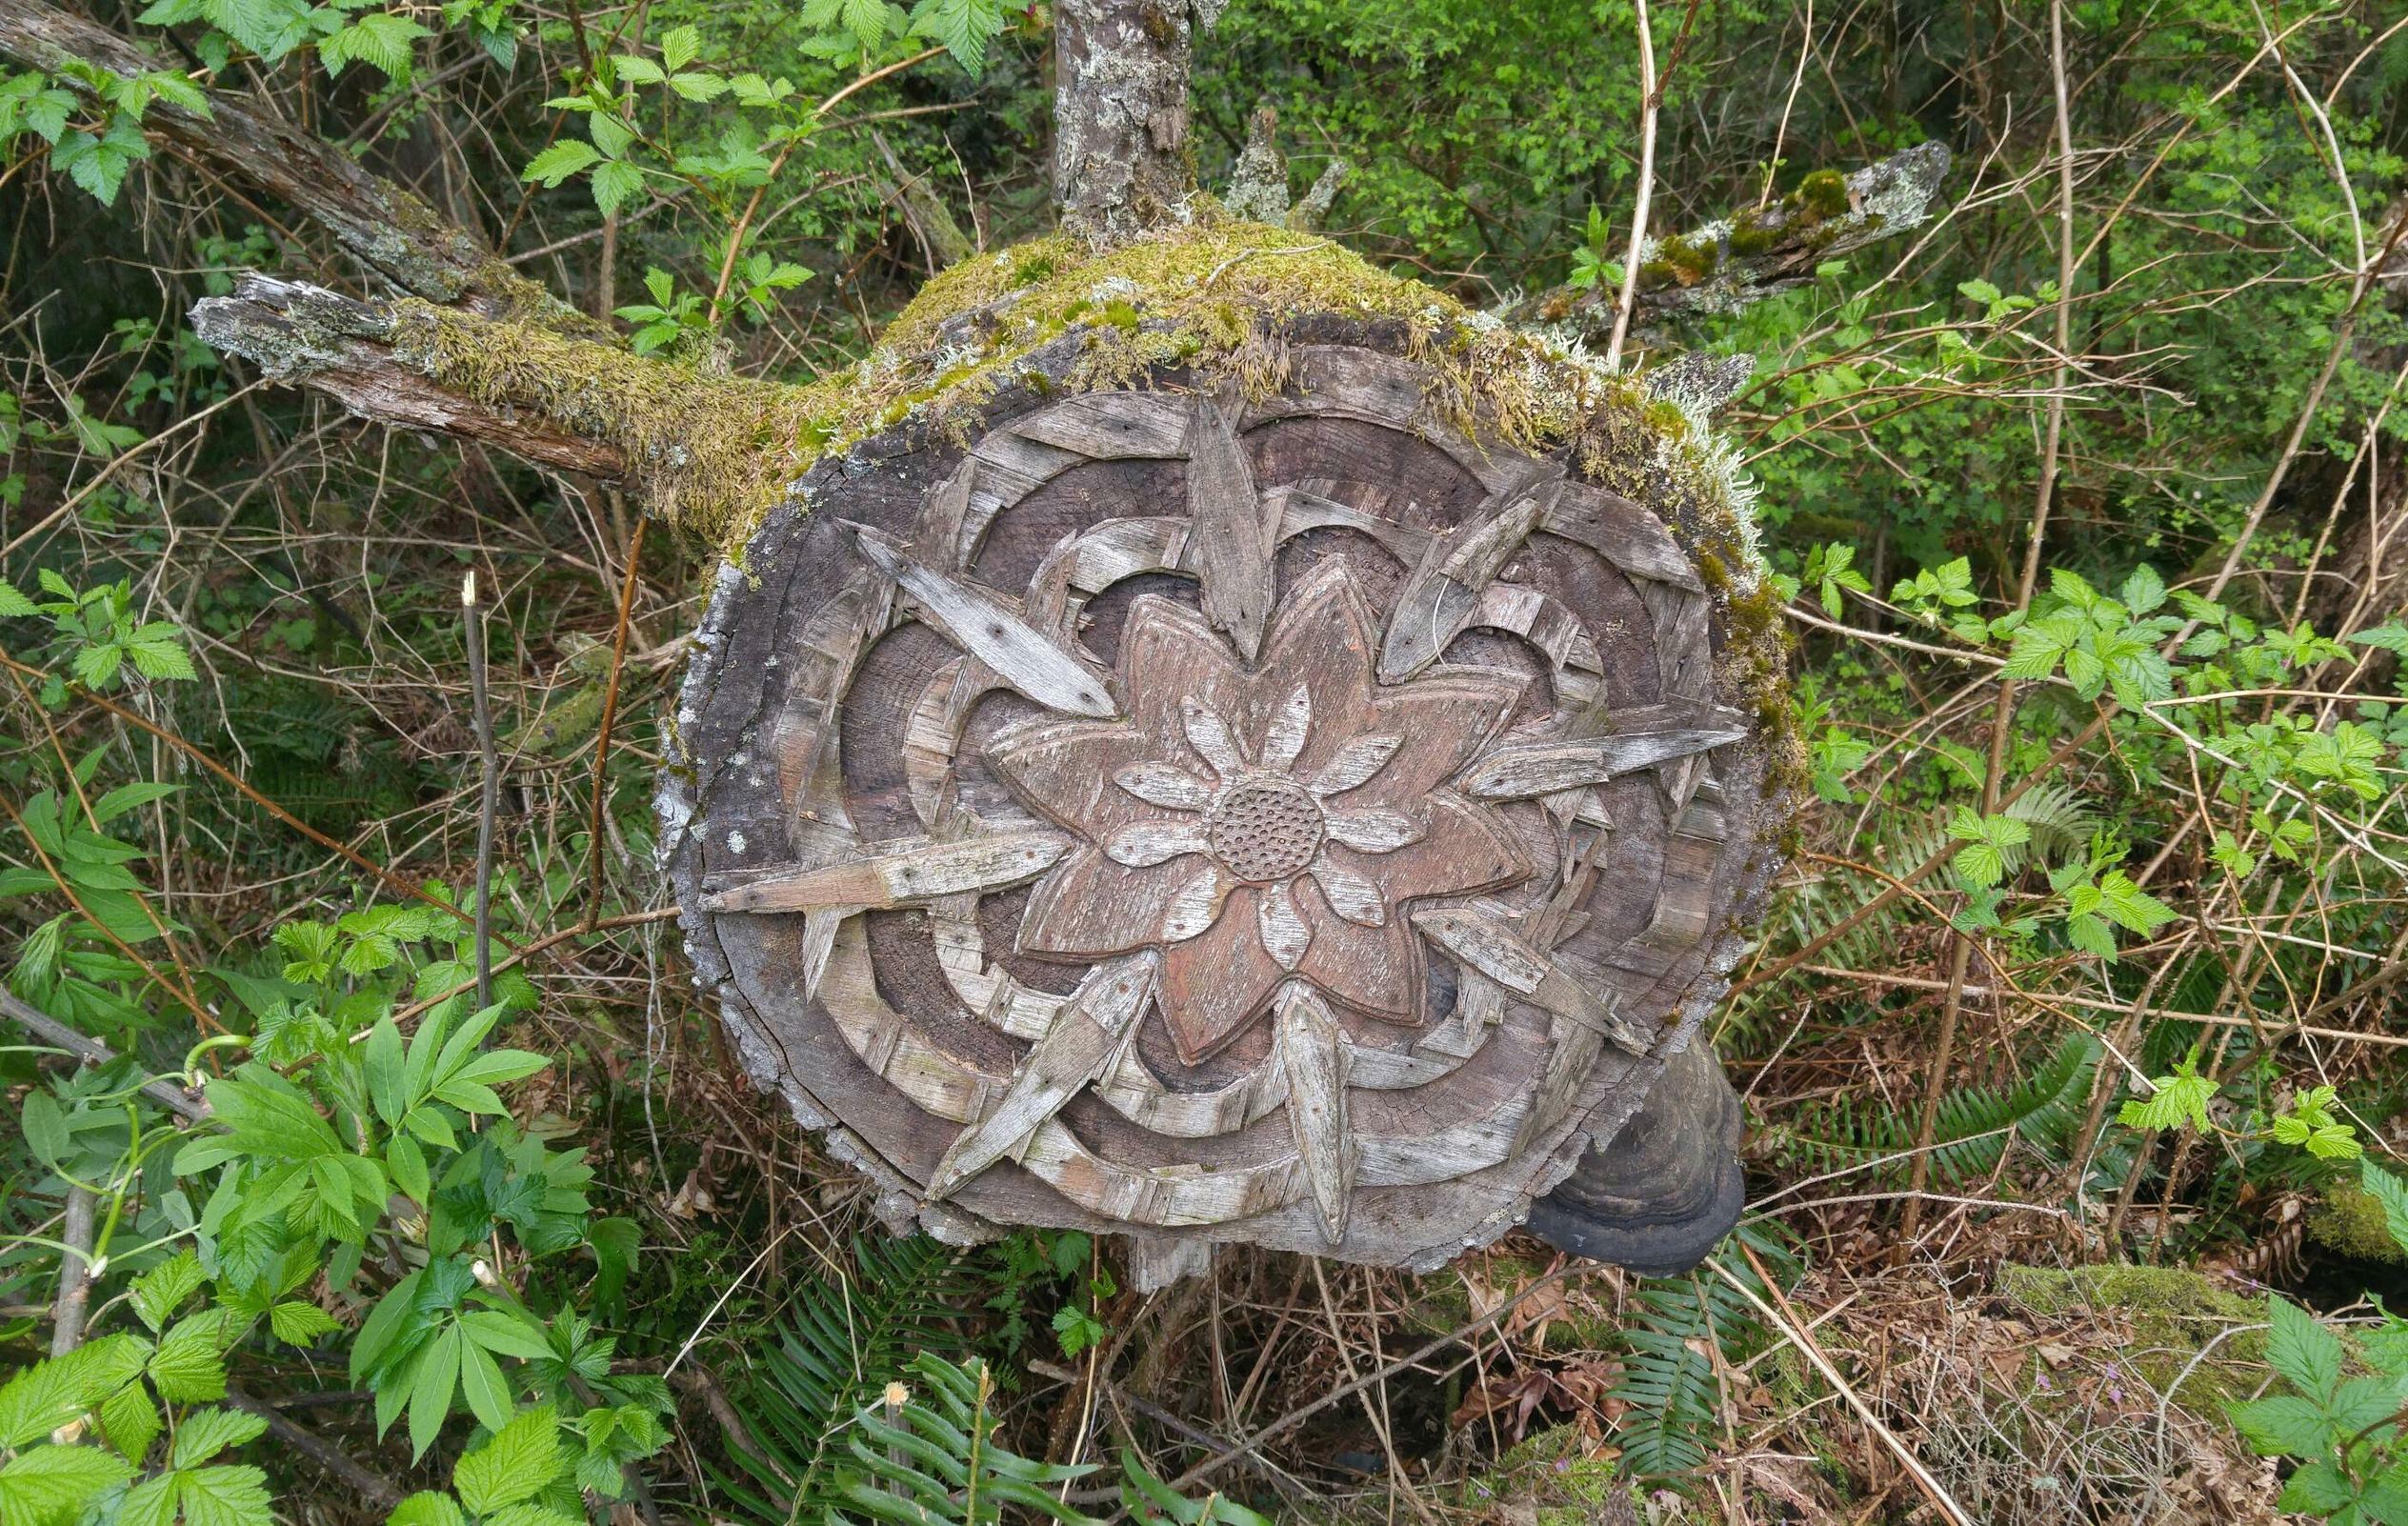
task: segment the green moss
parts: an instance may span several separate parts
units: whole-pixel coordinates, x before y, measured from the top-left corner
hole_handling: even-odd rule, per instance
[[[2323,1247],[2347,1256],[2362,1260],[2398,1263],[2408,1258],[2392,1235],[2382,1203],[2355,1183],[2338,1179],[2324,1189],[2319,1202],[2308,1213],[2306,1234]]]
[[[1729,240],[1729,251],[1734,257],[1752,258],[1770,252],[1779,244],[1779,234],[1776,230],[1764,226],[1752,211],[1742,214]]]
[[[856,364],[800,388],[712,373],[707,368],[645,359],[560,331],[550,313],[496,321],[422,303],[402,303],[391,338],[402,363],[493,407],[532,413],[575,435],[614,445],[656,511],[735,558],[763,516],[815,461],[911,419],[959,438],[1005,384],[1088,390],[1141,384],[1174,364],[1230,379],[1248,396],[1267,396],[1288,383],[1288,332],[1314,315],[1393,325],[1405,353],[1434,372],[1425,405],[1434,418],[1535,451],[1574,443],[1582,462],[1619,462],[1591,478],[1646,502],[1676,497],[1731,571],[1733,597],[1756,585],[1752,532],[1733,494],[1736,471],[1676,408],[1650,404],[1635,381],[1555,341],[1501,326],[1416,280],[1381,271],[1326,237],[1236,220],[1205,201],[1189,223],[1100,251],[1064,233],[962,261],[931,280]],[[1067,375],[1053,379],[1025,362],[1066,335],[1078,347]],[[1714,252],[1681,248],[1692,267]]]
[[[2079,1267],[2068,1270],[2007,1265],[1997,1274],[2000,1292],[2029,1313],[2051,1317],[2109,1313],[2129,1324],[2132,1338],[2124,1349],[2134,1367],[2157,1388],[2177,1383],[2177,1396],[2195,1410],[2214,1414],[2223,1400],[2247,1395],[2256,1382],[2264,1354],[2264,1331],[2244,1329],[2218,1341],[2230,1330],[2263,1323],[2263,1309],[2188,1269],[2121,1265]],[[2200,1358],[2212,1341],[2214,1352]]]
[[[397,302],[390,339],[399,363],[496,410],[532,412],[566,432],[615,446],[646,498],[665,518],[721,546],[739,545],[752,525],[810,457],[803,440],[838,407],[842,394],[829,382],[809,389],[709,373],[692,367],[639,357],[611,346],[565,335],[538,321],[491,319],[417,301]]]
[[[1498,1459],[1495,1468],[1464,1484],[1460,1502],[1467,1510],[1506,1515],[1502,1517],[1532,1522],[1536,1526],[1588,1526],[1607,1516],[1604,1510],[1617,1496],[1635,1505],[1637,1497],[1611,1459],[1591,1457],[1576,1426],[1558,1426],[1529,1436]]]
[[[1824,169],[1810,172],[1801,181],[1793,195],[1800,210],[1817,220],[1844,215],[1851,210],[1845,176],[1836,170]]]

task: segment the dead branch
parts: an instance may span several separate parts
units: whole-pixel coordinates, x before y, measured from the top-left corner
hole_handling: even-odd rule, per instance
[[[1660,331],[1681,313],[1731,311],[1812,280],[1818,264],[1918,226],[1932,215],[1953,157],[1945,145],[1936,141],[1917,146],[1845,175],[1809,178],[1804,188],[1781,200],[1656,243],[1629,275],[1635,290],[1633,324],[1640,331]],[[1603,343],[1613,332],[1619,289],[1602,283],[1587,288],[1558,287],[1507,305],[1498,313],[1510,322],[1563,324],[1578,338]]]

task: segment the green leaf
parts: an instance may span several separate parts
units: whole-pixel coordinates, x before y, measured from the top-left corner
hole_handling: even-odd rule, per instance
[[[2304,1465],[2288,1480],[2275,1506],[2279,1511],[2325,1516],[2335,1513],[2358,1498],[2358,1487],[2330,1461],[2318,1458]]]
[[[339,1322],[315,1304],[299,1300],[289,1300],[273,1304],[269,1311],[270,1327],[276,1338],[294,1346],[307,1346],[321,1335],[333,1333],[343,1328]]]
[[[444,1328],[419,1357],[409,1398],[409,1426],[414,1459],[422,1456],[436,1438],[449,1414],[458,1375],[462,1336],[456,1326]]]
[[[186,1470],[207,1462],[226,1450],[246,1444],[266,1432],[266,1419],[247,1413],[212,1407],[189,1413],[179,1424],[171,1456],[171,1466]]]
[[[495,1310],[474,1310],[461,1315],[459,1323],[473,1343],[484,1350],[499,1355],[532,1360],[548,1359],[554,1355],[540,1328],[532,1324],[527,1317]]]
[[[672,72],[683,70],[700,55],[700,33],[693,25],[681,25],[672,29],[661,37],[660,46],[663,68]]]
[[[462,1457],[454,1473],[454,1485],[464,1505],[480,1517],[508,1505],[531,1499],[557,1478],[562,1467],[557,1418],[550,1404],[529,1409],[503,1425],[485,1445]]]
[[[0,580],[0,617],[21,617],[38,613],[37,608],[30,598],[12,586]]]
[[[97,1405],[138,1376],[151,1349],[149,1342],[129,1335],[117,1335],[95,1339],[64,1355],[38,1362],[10,1378],[0,1389],[0,1449],[21,1449],[45,1436]]]
[[[642,172],[636,166],[613,159],[597,167],[592,174],[592,193],[597,209],[606,216],[615,211],[642,187]]]
[[[2372,628],[2349,634],[2343,638],[2349,642],[2376,647],[2403,655],[2408,655],[2408,627],[2395,623]]]
[[[138,1466],[164,1426],[157,1406],[146,1389],[138,1383],[129,1383],[100,1404],[97,1414],[108,1443]]]
[[[211,1308],[179,1321],[160,1341],[147,1370],[161,1397],[175,1403],[212,1401],[225,1397],[227,1377],[222,1358],[229,1321],[223,1311]]]
[[[449,1495],[433,1492],[422,1492],[409,1496],[398,1505],[388,1518],[387,1526],[467,1526],[467,1518],[457,1503]]]
[[[2339,1338],[2309,1312],[2277,1295],[2268,1295],[2270,1329],[2266,1357],[2275,1370],[2310,1397],[2321,1400],[2332,1395],[2339,1382],[2345,1353]]]
[[[208,1280],[197,1254],[187,1249],[171,1259],[133,1279],[130,1289],[130,1301],[138,1316],[154,1334],[163,1329],[173,1313]]]
[[[2227,1412],[2254,1450],[2263,1456],[2313,1456],[2323,1450],[2329,1430],[2321,1407],[2310,1399],[2295,1395],[2285,1395],[2232,1405]]]
[[[538,181],[548,189],[556,188],[569,178],[601,160],[602,154],[594,146],[582,139],[562,138],[536,154],[522,172],[522,181]]]
[[[460,1387],[471,1411],[487,1429],[497,1431],[508,1422],[516,1399],[498,1364],[481,1344],[472,1339],[460,1343]]]
[[[61,1526],[74,1520],[104,1493],[126,1482],[133,1474],[130,1463],[113,1452],[88,1445],[52,1445],[26,1451],[0,1469],[0,1518],[12,1526]]]
[[[2216,1083],[2196,1072],[2196,1055],[2177,1064],[2173,1074],[2153,1080],[2154,1094],[2144,1100],[2126,1101],[2118,1113],[2119,1121],[2136,1128],[2165,1129],[2187,1126],[2203,1134],[2211,1128],[2205,1108],[2217,1090]]]
[[[273,1526],[273,1504],[266,1486],[266,1476],[259,1468],[248,1466],[216,1466],[180,1473],[179,1494],[185,1526]]]

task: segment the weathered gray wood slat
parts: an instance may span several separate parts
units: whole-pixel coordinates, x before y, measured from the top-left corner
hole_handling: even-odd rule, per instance
[[[1052,831],[1031,831],[944,842],[922,842],[904,849],[704,891],[703,908],[713,913],[793,914],[839,908],[891,908],[971,891],[999,891],[1029,882],[1054,865],[1073,846],[1070,837]]]
[[[927,1185],[930,1196],[940,1199],[1008,1155],[1021,1153],[1039,1125],[1054,1116],[1071,1097],[1111,1068],[1133,1034],[1135,1017],[1152,993],[1155,960],[1150,953],[1099,963],[1089,972],[1078,990],[1057,1009],[1054,1024],[1022,1059],[1011,1084],[990,1112],[964,1129],[935,1167]]]
[[[1174,458],[1182,454],[1188,420],[1182,399],[1174,394],[1116,392],[1071,397],[1054,403],[1013,425],[1011,432],[1022,437],[1097,460],[1137,457]]]
[[[1201,577],[1203,612],[1215,627],[1227,633],[1249,662],[1258,657],[1273,595],[1273,542],[1251,470],[1225,413],[1212,398],[1195,397],[1184,438],[1188,464],[1188,504],[1192,525],[1182,554],[1182,564]]]
[[[1385,683],[1401,683],[1431,665],[1479,612],[1481,594],[1535,527],[1564,469],[1557,461],[1524,462],[1524,470],[1469,519],[1446,533],[1433,538],[1397,598],[1379,654],[1376,675]]]
[[[1613,1003],[1495,920],[1474,911],[1458,908],[1430,908],[1412,913],[1413,925],[1449,952],[1500,983],[1549,1011],[1595,1031],[1631,1054],[1648,1054],[1654,1040],[1614,1011]]]
[[[1744,717],[1722,708],[1676,701],[1611,714],[1605,734],[1528,742],[1497,749],[1475,764],[1465,776],[1464,788],[1475,796],[1499,799],[1525,798],[1593,785],[1745,740]]]
[[[883,533],[865,526],[852,526],[862,555],[892,578],[918,604],[930,620],[965,653],[976,657],[1028,697],[1056,711],[1107,719],[1117,713],[1104,683],[1078,660],[1032,628],[1000,600],[918,560]]]
[[[1350,1051],[1327,1004],[1306,981],[1291,981],[1282,991],[1274,1011],[1276,1061],[1288,1077],[1288,1115],[1307,1178],[1332,1244],[1343,1244],[1347,1232],[1361,1144],[1349,1126],[1346,1094]]]

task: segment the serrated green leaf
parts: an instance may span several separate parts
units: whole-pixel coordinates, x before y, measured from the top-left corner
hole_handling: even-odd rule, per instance
[[[522,180],[539,182],[548,189],[557,187],[571,176],[583,171],[600,160],[602,155],[592,145],[581,139],[562,138],[536,154],[522,172]]]
[[[557,1416],[549,1404],[525,1410],[500,1428],[485,1445],[462,1457],[454,1473],[454,1484],[462,1502],[472,1513],[481,1517],[506,1506],[532,1499],[557,1477],[562,1469]]]
[[[51,1445],[25,1451],[0,1469],[0,1518],[12,1526],[62,1526],[72,1521],[106,1492],[126,1482],[132,1473],[130,1465],[115,1453],[89,1445]]]
[[[265,1418],[244,1412],[212,1407],[188,1413],[179,1423],[171,1455],[171,1466],[187,1470],[210,1461],[222,1452],[251,1442],[266,1430]]]

